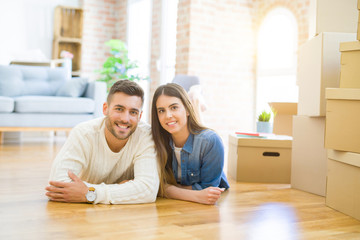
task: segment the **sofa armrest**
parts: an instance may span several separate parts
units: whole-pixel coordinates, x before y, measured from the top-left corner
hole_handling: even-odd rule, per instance
[[[91,82],[89,82],[85,93],[84,96],[90,98],[94,100],[95,103],[94,118],[103,116],[103,103],[106,102],[107,94],[106,82],[93,81]]]

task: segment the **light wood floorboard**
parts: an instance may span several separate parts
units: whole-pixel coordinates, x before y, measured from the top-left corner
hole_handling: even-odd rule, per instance
[[[188,202],[158,198],[157,203],[133,205],[106,205],[72,204],[49,202],[44,194],[51,163],[64,141],[55,140],[51,142],[25,142],[17,144],[4,143],[0,148],[0,239],[277,239],[291,240],[296,239],[360,239],[360,221],[327,207],[323,197],[290,188],[289,184],[273,184],[239,183],[230,180],[231,189],[223,194],[220,201],[214,206],[209,206]]]

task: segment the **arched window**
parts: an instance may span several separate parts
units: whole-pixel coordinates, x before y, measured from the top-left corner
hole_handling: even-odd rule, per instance
[[[160,72],[160,83],[164,84],[172,81],[175,75],[176,51],[176,45],[177,23],[177,16],[178,4],[179,0],[162,0],[162,10],[161,33],[161,55],[158,61],[159,68]]]
[[[287,9],[279,7],[269,12],[263,21],[259,30],[257,46],[257,70],[256,93],[256,112],[259,113],[263,110],[270,110],[268,102],[298,102],[298,90],[296,82],[297,49],[298,41],[297,22],[292,12]]]
[[[136,72],[142,76],[149,76],[150,70],[150,63],[151,31],[152,15],[151,13],[152,9],[152,5],[150,0],[128,0],[128,30],[127,34],[128,50],[128,55],[131,60],[136,60],[138,64],[138,68]]]
[[[128,56],[132,61],[136,61],[139,68],[131,71],[138,74],[142,77],[150,77],[150,56],[151,46],[152,2],[151,0],[128,0],[128,26],[127,30]],[[150,92],[149,87],[150,86],[148,81],[140,81],[139,83],[144,90],[144,99],[142,119],[143,121],[148,122],[149,120],[149,99],[150,101],[149,92]]]

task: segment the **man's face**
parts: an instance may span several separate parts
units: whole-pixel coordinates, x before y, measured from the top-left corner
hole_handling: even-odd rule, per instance
[[[141,106],[142,108],[142,101],[140,97],[136,96],[131,96],[121,92],[118,92],[113,95],[109,103],[104,103],[103,108],[103,112],[106,117],[106,126],[109,131],[116,139],[121,140],[125,140],[135,131],[139,121],[140,121],[142,113]]]

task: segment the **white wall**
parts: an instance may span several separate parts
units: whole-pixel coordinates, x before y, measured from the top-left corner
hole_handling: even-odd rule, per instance
[[[37,61],[45,60],[41,58],[51,59],[53,34],[54,12],[55,7],[59,5],[79,7],[79,0],[0,0],[0,64],[7,64],[13,60],[21,60]]]

